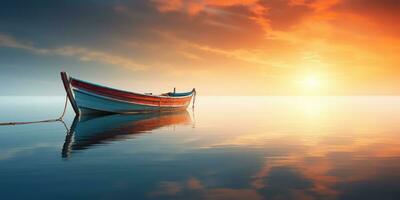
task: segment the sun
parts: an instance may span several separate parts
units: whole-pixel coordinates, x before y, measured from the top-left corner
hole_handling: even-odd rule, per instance
[[[301,84],[302,88],[310,91],[314,91],[321,88],[322,84],[322,82],[320,78],[316,75],[312,74],[313,75],[307,75],[301,82]]]

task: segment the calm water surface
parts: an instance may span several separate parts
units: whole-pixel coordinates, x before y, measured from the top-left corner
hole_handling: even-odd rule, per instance
[[[70,108],[65,119],[65,127],[61,122],[51,123],[0,127],[0,199],[214,199],[388,199],[400,199],[400,97],[199,97],[194,111],[167,114],[113,115],[75,119]],[[62,110],[64,97],[0,97],[0,122],[43,119],[59,115]]]

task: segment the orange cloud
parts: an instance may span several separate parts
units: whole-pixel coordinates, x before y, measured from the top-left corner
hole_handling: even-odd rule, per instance
[[[201,1],[191,0],[187,1],[183,0],[174,0],[170,1],[158,0],[153,0],[157,8],[160,12],[168,12],[179,11],[186,12],[191,15],[194,15],[199,13],[200,11],[204,11],[207,7],[220,6],[225,7],[223,6],[245,5],[253,5],[257,3],[259,1],[255,0],[199,0]]]
[[[183,5],[183,1],[181,0],[152,0],[156,5],[158,10],[161,12],[165,12],[178,11]]]

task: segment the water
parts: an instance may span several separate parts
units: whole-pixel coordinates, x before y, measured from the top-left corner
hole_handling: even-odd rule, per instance
[[[105,116],[94,118],[75,119],[70,108],[65,118],[66,128],[61,122],[51,123],[0,127],[0,199],[235,199],[400,199],[400,97],[198,97],[195,111],[169,114],[151,114],[135,116]],[[0,97],[0,121],[38,120],[57,116],[62,110],[65,97]]]

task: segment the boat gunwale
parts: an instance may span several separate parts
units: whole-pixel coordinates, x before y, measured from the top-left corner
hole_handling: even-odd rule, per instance
[[[71,80],[75,80],[79,82],[81,82],[92,85],[99,87],[105,88],[108,89],[113,90],[130,94],[142,96],[147,97],[156,97],[168,99],[179,99],[183,98],[192,97],[194,93],[194,90],[190,91],[190,95],[182,96],[171,96],[153,95],[140,93],[123,90],[118,89],[109,87],[94,83],[90,82],[75,78],[71,77],[70,78]],[[78,87],[76,87],[71,84],[71,85],[74,89]],[[82,90],[82,88],[78,88],[81,90]]]

